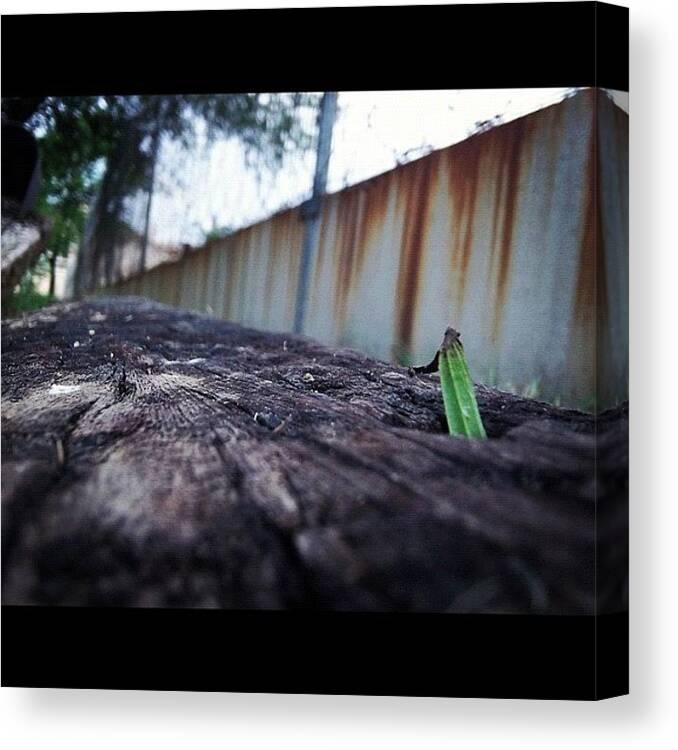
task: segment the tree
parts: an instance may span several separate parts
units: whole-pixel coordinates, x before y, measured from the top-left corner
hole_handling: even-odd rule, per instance
[[[41,153],[43,180],[37,211],[52,218],[53,226],[45,251],[51,271],[50,289],[54,288],[54,270],[57,257],[67,255],[74,245],[80,246],[76,285],[76,292],[87,291],[103,280],[110,283],[114,280],[116,239],[120,232],[130,231],[120,219],[125,198],[142,189],[152,193],[155,166],[160,140],[169,137],[188,149],[194,144],[200,124],[206,125],[208,139],[236,137],[244,144],[250,163],[261,162],[273,167],[280,166],[286,153],[311,147],[312,135],[306,129],[301,113],[304,108],[317,106],[318,97],[306,94],[218,94],[209,95],[50,97],[30,100],[3,100],[3,111],[6,116],[23,122],[37,137]],[[142,265],[148,236],[139,240]],[[85,237],[86,221],[90,225]]]

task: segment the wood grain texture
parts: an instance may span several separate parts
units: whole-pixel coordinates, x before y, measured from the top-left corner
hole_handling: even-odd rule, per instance
[[[82,303],[60,304],[2,325],[2,429],[3,603],[254,608],[324,608],[341,610],[554,613],[592,613],[596,594],[599,612],[626,606],[628,417],[625,405],[602,415],[596,423],[592,416],[477,386],[477,398],[489,440],[472,441],[447,435],[438,375],[410,376],[406,369],[289,334],[270,334],[132,298],[104,298]]]

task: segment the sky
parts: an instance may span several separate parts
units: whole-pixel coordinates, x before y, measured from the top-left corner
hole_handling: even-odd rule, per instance
[[[506,122],[559,101],[574,90],[563,88],[534,89],[431,90],[405,91],[339,92],[338,103],[339,110],[334,129],[327,190],[333,192],[393,168],[401,163],[466,139],[476,128],[478,123],[499,117]],[[235,230],[264,218],[283,208],[298,204],[310,195],[315,159],[313,152],[288,158],[277,174],[264,170],[256,171],[246,165],[243,149],[235,139],[210,144],[205,143],[188,153],[182,153],[170,143],[165,143],[157,173],[157,188],[154,194],[151,218],[151,238],[154,243],[178,245],[186,242],[197,245],[202,243],[207,233],[216,228]],[[613,94],[618,104],[628,111],[627,95]],[[141,201],[138,212],[140,220],[144,209]]]

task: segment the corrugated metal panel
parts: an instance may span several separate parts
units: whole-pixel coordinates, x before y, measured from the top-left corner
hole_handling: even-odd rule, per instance
[[[605,406],[627,396],[628,304],[628,117],[601,93],[586,91],[548,108],[480,134],[324,199],[320,237],[312,271],[304,332],[327,343],[353,346],[377,357],[404,362],[428,362],[448,324],[461,331],[475,379],[516,389],[531,388],[544,398],[572,404]],[[292,329],[303,227],[296,208],[210,244],[180,261],[122,283],[116,288],[265,329]]]

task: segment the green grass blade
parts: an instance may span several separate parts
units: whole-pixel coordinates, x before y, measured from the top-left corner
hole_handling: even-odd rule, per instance
[[[439,366],[445,411],[450,433],[473,438],[485,438],[486,435],[479,412],[475,395],[473,383],[470,377],[468,366],[461,344],[456,340],[449,347],[441,349]]]
[[[461,410],[454,380],[451,373],[447,357],[445,352],[441,350],[439,361],[439,369],[444,406],[448,427],[450,434],[465,435],[465,430]]]

